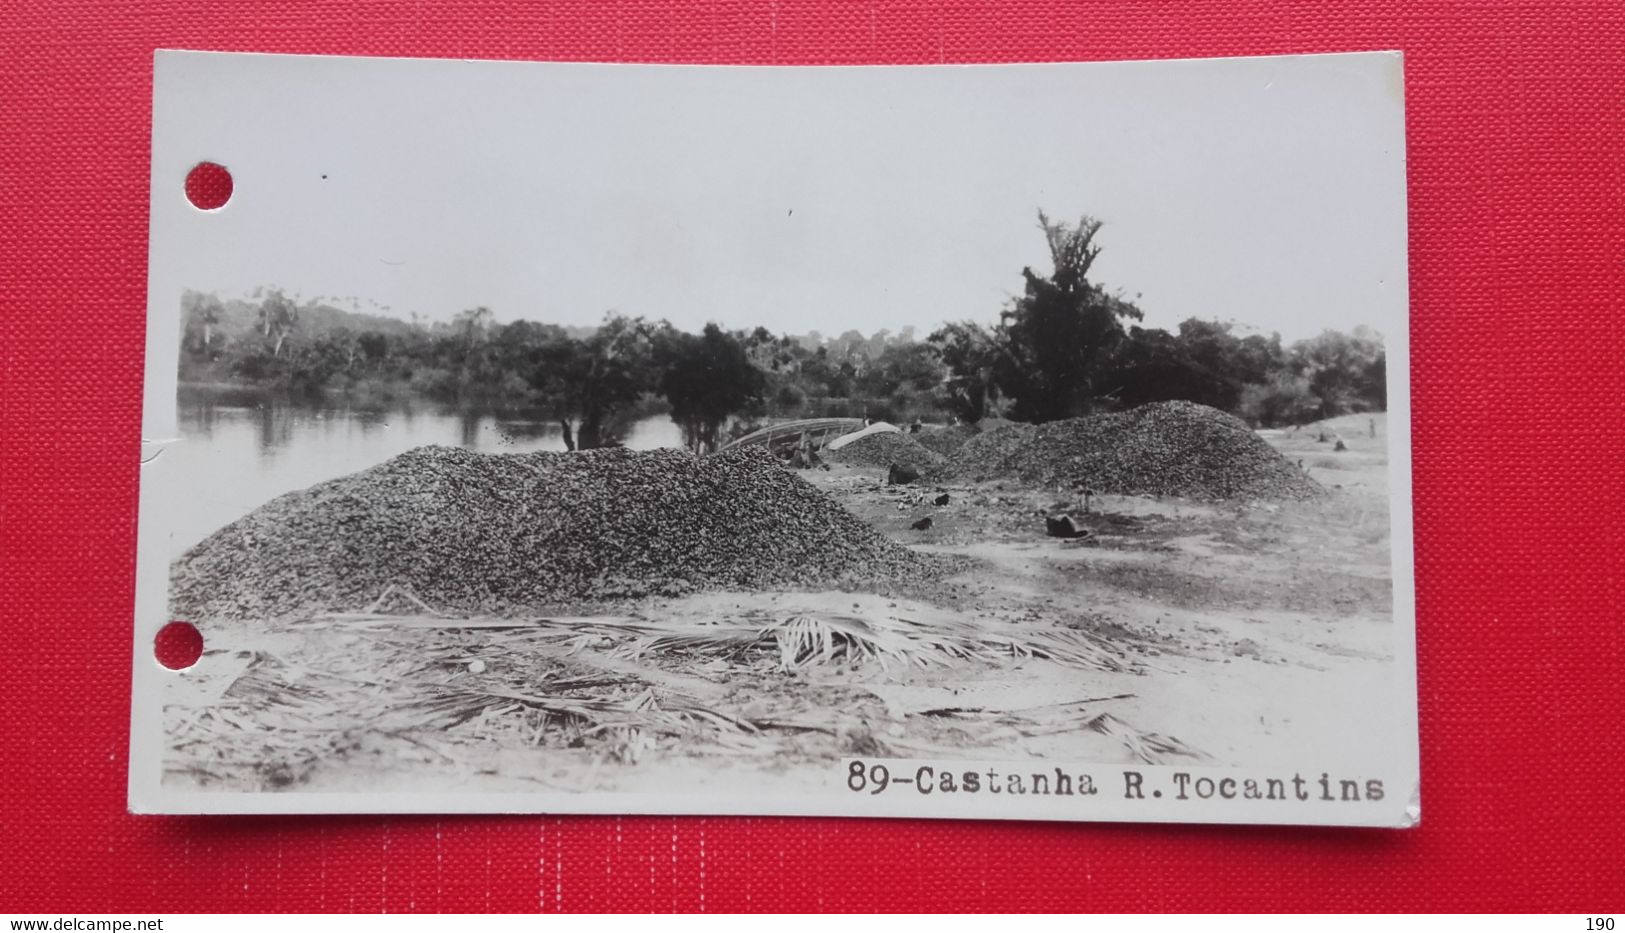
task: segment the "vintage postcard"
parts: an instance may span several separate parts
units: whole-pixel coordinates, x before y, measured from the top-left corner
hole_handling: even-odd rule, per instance
[[[160,52],[155,63],[149,312],[132,713],[131,808],[141,812],[538,812],[764,814],[1410,826],[1419,819],[1411,528],[1403,69],[1398,53],[1125,63],[898,67],[705,67],[437,61]],[[154,646],[195,628],[202,652],[176,661]]]

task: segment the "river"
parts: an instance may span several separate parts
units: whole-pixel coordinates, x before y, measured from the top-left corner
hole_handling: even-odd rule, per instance
[[[559,425],[539,418],[499,414],[419,403],[383,409],[296,402],[241,393],[185,392],[178,409],[181,440],[163,451],[163,468],[145,471],[143,481],[162,486],[163,501],[176,504],[170,524],[174,532],[167,548],[172,559],[213,532],[279,495],[367,468],[413,448],[433,444],[459,446],[491,454],[566,450]],[[635,450],[681,446],[681,432],[665,414],[634,421],[622,442]]]

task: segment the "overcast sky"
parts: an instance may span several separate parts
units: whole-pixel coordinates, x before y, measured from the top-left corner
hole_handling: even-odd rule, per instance
[[[1403,328],[1406,297],[1401,77],[1396,56],[1374,55],[1163,63],[862,69],[633,67],[161,54],[155,110],[155,257],[188,286],[229,296],[272,285],[307,298],[357,298],[362,310],[443,320],[464,308],[485,304],[498,318],[593,324],[611,309],[696,329],[707,321],[800,333],[933,327],[944,320],[991,320],[1020,285],[1022,266],[1049,267],[1035,211],[1070,220],[1087,213],[1105,220],[1096,278],[1137,298],[1150,326],[1172,327],[1188,316],[1227,318],[1292,340],[1331,327]],[[203,215],[177,202],[185,169],[202,158],[230,167],[237,189],[225,210]]]

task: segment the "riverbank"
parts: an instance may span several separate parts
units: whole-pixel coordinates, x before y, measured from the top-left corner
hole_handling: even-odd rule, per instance
[[[214,647],[168,699],[168,781],[183,788],[267,790],[716,790],[742,779],[785,790],[831,786],[836,761],[851,756],[1304,768],[1362,775],[1404,735],[1406,697],[1391,688],[1397,670],[1389,556],[1385,425],[1360,418],[1327,430],[1348,440],[1342,452],[1312,431],[1266,434],[1271,446],[1326,487],[1326,495],[1299,501],[1203,501],[1170,497],[1097,495],[1085,506],[1067,494],[1006,479],[900,488],[886,483],[883,467],[841,465],[797,474],[870,529],[901,546],[959,567],[945,577],[831,589],[726,591],[601,600],[546,617],[461,616],[390,592],[370,611],[319,614],[278,625],[226,625],[206,636]],[[1064,505],[1090,534],[1077,540],[1047,537],[1043,515]]]

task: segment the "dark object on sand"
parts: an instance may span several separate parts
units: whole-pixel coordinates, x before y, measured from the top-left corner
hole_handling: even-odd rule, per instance
[[[1334,452],[1346,452],[1348,448],[1343,440],[1339,437],[1334,447]]]
[[[920,474],[917,470],[893,463],[888,469],[887,481],[889,485],[907,485],[918,479]]]
[[[940,506],[945,506],[949,504],[950,500],[950,496],[946,493],[942,493],[933,500],[935,505]]]
[[[926,530],[932,527],[933,521],[931,517],[927,516],[912,523],[911,527],[916,530]]]
[[[1091,534],[1089,530],[1080,526],[1067,514],[1046,517],[1046,528],[1048,536],[1062,538],[1076,538],[1085,537]]]

